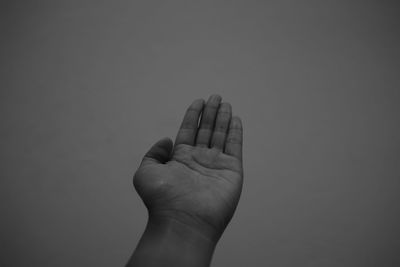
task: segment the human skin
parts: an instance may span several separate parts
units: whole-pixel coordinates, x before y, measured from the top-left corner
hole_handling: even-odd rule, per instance
[[[240,197],[243,181],[242,152],[242,124],[240,118],[232,115],[232,109],[230,103],[221,103],[220,95],[211,95],[206,103],[203,99],[195,100],[188,108],[185,114],[174,144],[170,138],[163,138],[151,147],[144,157],[134,176],[133,182],[136,190],[142,199],[148,211],[148,220],[146,228],[127,266],[143,267],[148,266],[181,266],[192,267],[209,266],[217,243],[233,215]]]

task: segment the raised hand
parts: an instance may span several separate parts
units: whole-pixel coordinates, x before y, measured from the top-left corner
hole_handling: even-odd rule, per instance
[[[134,186],[148,209],[150,217],[165,218],[175,220],[192,228],[209,238],[218,240],[231,218],[236,208],[240,196],[243,178],[242,157],[242,126],[241,121],[237,116],[232,116],[231,105],[227,103],[221,103],[220,95],[212,95],[205,104],[203,99],[194,101],[187,110],[176,138],[174,148],[171,140],[167,138],[160,140],[148,151],[134,177]]]

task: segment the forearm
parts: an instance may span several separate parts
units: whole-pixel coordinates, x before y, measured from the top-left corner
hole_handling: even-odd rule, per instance
[[[126,267],[167,266],[184,267],[205,267],[210,265],[211,259],[216,245],[216,241],[209,238],[197,230],[171,218],[154,218],[150,217],[145,230],[138,244],[136,249]]]

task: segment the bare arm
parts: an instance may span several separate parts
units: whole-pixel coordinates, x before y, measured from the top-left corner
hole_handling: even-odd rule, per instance
[[[195,100],[187,110],[175,141],[175,146],[169,138],[162,139],[155,144],[144,157],[142,162],[134,177],[134,185],[148,210],[149,216],[146,229],[137,246],[127,266],[143,267],[148,266],[175,266],[198,267],[209,266],[216,244],[232,217],[240,197],[243,181],[242,154],[242,125],[239,117],[232,116],[230,103],[221,103],[221,97],[213,94],[206,103],[202,100]]]

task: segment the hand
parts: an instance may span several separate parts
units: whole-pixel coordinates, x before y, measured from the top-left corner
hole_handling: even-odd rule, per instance
[[[242,155],[242,128],[241,119],[232,115],[230,103],[221,103],[221,97],[217,95],[212,95],[205,105],[203,99],[194,101],[187,110],[176,138],[174,147],[171,139],[165,138],[159,141],[148,151],[134,177],[134,186],[148,209],[150,218],[174,220],[200,233],[207,238],[218,240],[232,217],[237,205],[241,192],[243,180]],[[200,125],[197,124],[201,116]]]

